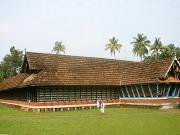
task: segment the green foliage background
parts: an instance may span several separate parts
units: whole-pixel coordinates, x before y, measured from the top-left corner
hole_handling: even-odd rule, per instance
[[[14,46],[10,48],[10,53],[5,56],[0,64],[0,80],[2,80],[8,78],[8,77],[16,75],[19,71],[20,73],[21,65],[22,67],[23,55],[23,51],[21,51],[17,49]]]

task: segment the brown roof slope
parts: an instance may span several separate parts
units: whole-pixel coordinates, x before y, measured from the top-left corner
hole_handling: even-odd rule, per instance
[[[25,73],[21,73],[17,75],[9,78],[2,81],[0,81],[0,91],[9,89],[21,86],[23,81],[30,75]]]
[[[62,55],[50,54],[37,53],[27,52],[27,58],[31,68],[36,69],[42,69],[42,71],[38,73],[36,77],[31,82],[32,84],[57,85],[123,85],[141,83],[155,82],[158,81],[159,77],[163,76],[172,62],[173,59],[166,59],[154,62],[136,62],[119,60],[107,59],[89,57],[73,56]]]
[[[169,67],[173,61],[173,59],[171,58],[167,58],[162,60],[151,62],[140,62],[139,66],[141,66],[141,71],[139,71],[138,75],[137,79],[138,78],[137,82],[142,83],[155,82],[159,81],[159,78],[163,78]]]
[[[33,69],[38,68],[36,69],[43,68],[42,72],[38,73],[39,74],[37,78],[32,81],[33,84],[39,84],[60,85],[120,85],[121,83],[121,73],[123,69],[121,69],[122,66],[118,63],[121,63],[127,66],[133,63],[138,63],[136,62],[115,60],[109,59],[95,58],[89,57],[73,56],[59,55],[51,54],[31,53],[27,53],[27,58],[31,69],[33,66]],[[35,62],[37,57],[39,62]],[[39,65],[35,63],[40,63]]]
[[[27,52],[26,57],[31,71],[32,69],[34,73],[29,74],[23,73],[0,82],[0,90],[8,89],[16,87],[31,85],[123,85],[143,83],[156,82],[160,77],[164,76],[167,71],[173,60],[174,59],[166,59],[154,62],[137,62],[118,60],[98,58],[89,57],[61,55],[51,54],[37,53]],[[34,72],[36,70],[39,72]]]
[[[60,55],[53,54],[39,53],[27,52],[26,54],[26,58],[27,57],[30,69],[35,69],[40,70],[38,69],[49,70],[57,70],[57,62],[59,61],[59,57]]]

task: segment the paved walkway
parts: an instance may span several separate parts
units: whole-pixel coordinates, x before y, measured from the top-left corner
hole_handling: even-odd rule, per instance
[[[89,108],[89,109],[94,108],[96,108],[96,101],[81,101],[63,102],[29,102],[25,101],[9,100],[4,100],[0,99],[0,103],[3,104],[10,105],[8,106],[13,106],[21,110],[29,111],[29,110],[33,111],[37,111],[39,112],[43,110],[44,111],[46,111],[46,109],[50,109],[50,111],[55,111],[59,109],[64,110],[73,110]],[[153,107],[168,106],[172,104],[179,104],[180,102],[180,98],[159,98],[149,99],[151,98],[143,99],[133,99],[126,98],[128,99],[114,100],[106,100],[104,101],[106,106],[113,105],[121,105],[146,106]]]

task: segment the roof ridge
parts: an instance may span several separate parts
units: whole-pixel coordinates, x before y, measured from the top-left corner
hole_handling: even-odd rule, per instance
[[[31,52],[26,52],[27,55],[28,53],[35,54],[41,54],[45,55],[58,56],[72,57],[74,57],[79,58],[77,57],[82,58],[86,58],[95,59],[108,60],[115,61],[119,62],[117,61],[122,61],[136,63],[140,63],[141,61],[140,62],[138,61],[124,60],[120,59],[116,59],[108,58],[98,57],[84,56],[78,55],[80,56],[76,55],[63,55],[59,54],[47,53]]]

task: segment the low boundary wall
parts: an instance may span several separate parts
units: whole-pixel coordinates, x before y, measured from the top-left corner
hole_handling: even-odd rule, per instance
[[[62,111],[79,110],[84,109],[92,109],[97,108],[96,101],[85,101],[67,102],[36,102],[38,103],[32,102],[19,101],[11,100],[1,100],[0,98],[0,104],[2,104],[11,107],[21,110],[25,111],[38,112],[48,112],[53,111],[51,112]],[[105,100],[105,106],[108,107],[123,107],[134,108],[132,107],[139,108],[158,109],[165,109],[176,108],[180,108],[180,98],[172,98],[170,99],[129,99],[111,100]]]

